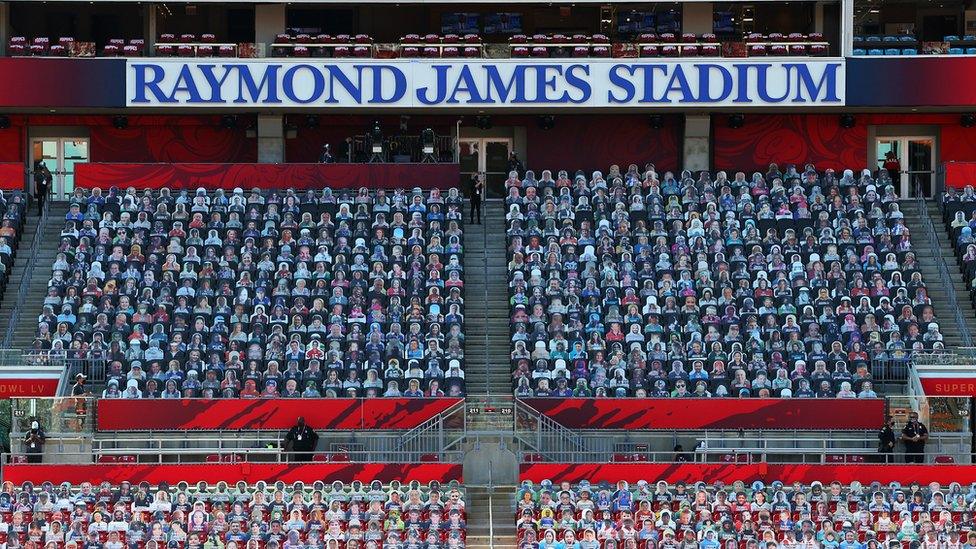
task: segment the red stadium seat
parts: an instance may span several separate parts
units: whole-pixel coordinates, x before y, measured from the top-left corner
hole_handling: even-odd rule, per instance
[[[656,57],[660,55],[659,50],[657,46],[641,46],[640,53],[640,57]]]

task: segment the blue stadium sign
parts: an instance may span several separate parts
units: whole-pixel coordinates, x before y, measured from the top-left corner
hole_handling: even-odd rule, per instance
[[[843,106],[845,101],[845,61],[841,59],[771,59],[735,61],[705,60],[662,61],[649,59],[528,60],[276,60],[173,60],[128,60],[126,68],[126,104],[131,107],[328,108],[453,108],[544,107],[561,108],[584,107],[780,107]]]

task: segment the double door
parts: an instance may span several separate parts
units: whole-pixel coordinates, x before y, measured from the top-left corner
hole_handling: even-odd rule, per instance
[[[486,198],[496,198],[504,195],[504,183],[508,176],[508,165],[510,153],[513,149],[512,138],[462,138],[459,142],[460,152],[459,156],[462,185],[469,186],[474,174],[483,174],[486,188]]]
[[[877,137],[875,146],[877,165],[879,170],[888,168],[896,187],[896,192],[900,198],[920,196],[931,198],[935,190],[937,155],[935,136],[915,136]]]
[[[52,179],[49,191],[49,197],[54,200],[65,200],[74,191],[75,183],[75,168],[78,163],[90,162],[90,143],[88,138],[64,137],[39,137],[31,139],[31,158],[29,178],[33,186],[34,174],[40,167],[42,163],[51,173]]]

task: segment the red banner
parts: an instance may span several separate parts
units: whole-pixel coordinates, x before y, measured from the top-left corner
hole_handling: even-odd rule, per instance
[[[460,178],[459,164],[251,164],[184,163],[164,164],[87,163],[76,165],[76,186],[86,188],[99,187],[106,189],[112,186],[126,187],[132,186],[138,189],[182,188],[231,189],[238,187],[247,190],[254,188],[272,188],[319,189],[324,187],[343,188],[446,188],[458,186]]]
[[[534,463],[520,465],[520,480],[530,480],[535,483],[547,479],[557,483],[567,481],[574,483],[584,480],[594,483],[606,481],[612,483],[622,480],[633,483],[643,479],[652,483],[661,480],[671,483],[679,481],[690,483],[701,481],[708,483],[722,481],[727,485],[738,480],[748,483],[758,480],[768,483],[778,480],[788,485],[794,482],[808,484],[814,481],[829,482],[836,480],[845,484],[856,480],[866,484],[875,481],[885,484],[895,480],[901,483],[918,482],[924,484],[935,481],[945,484],[956,482],[966,485],[976,481],[976,466],[964,465],[843,464],[839,465],[804,464],[703,464],[677,463],[605,464],[601,463],[575,464]]]
[[[57,395],[57,390],[59,383],[59,378],[0,378],[0,399],[19,397],[53,397]]]
[[[440,398],[392,399],[379,398],[375,399],[169,399],[126,400],[122,399],[103,399],[98,401],[97,428],[101,431],[151,430],[282,430],[292,427],[299,416],[303,416],[311,428],[320,430],[411,429],[460,402],[458,398]]]
[[[799,429],[822,430],[858,430],[879,428],[883,424],[885,403],[883,399],[698,399],[691,398],[671,399],[537,399],[529,398],[521,401],[568,428],[621,429],[638,430],[709,429]]]
[[[953,187],[961,189],[967,185],[971,185],[976,183],[976,162],[947,162],[944,164],[945,178],[945,184],[946,188]]]
[[[166,482],[172,485],[182,481],[190,483],[204,481],[212,484],[221,481],[232,483],[242,480],[251,483],[263,480],[270,484],[279,481],[290,483],[298,481],[309,483],[317,480],[351,482],[355,480],[391,482],[395,480],[402,482],[416,480],[424,484],[434,480],[444,483],[462,479],[462,466],[458,464],[426,463],[420,464],[381,464],[327,463],[301,464],[271,463],[210,463],[206,464],[133,464],[39,465],[15,464],[4,466],[4,480],[19,485],[27,480],[36,484],[46,481],[55,483],[68,482],[76,485],[86,481],[96,484],[106,481],[116,485],[126,480],[134,484],[146,481],[153,485]]]
[[[9,190],[25,190],[25,167],[23,163],[0,163],[0,190],[8,191]]]

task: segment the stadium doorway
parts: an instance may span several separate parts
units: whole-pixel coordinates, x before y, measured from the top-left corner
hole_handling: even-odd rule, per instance
[[[50,191],[50,195],[53,200],[65,200],[74,191],[75,183],[75,164],[90,162],[90,142],[88,138],[72,137],[36,137],[31,139],[31,171],[39,162],[43,162],[53,175],[53,179]],[[30,179],[33,180],[33,172]]]
[[[513,139],[504,137],[487,137],[483,138],[463,138],[459,140],[460,150],[460,168],[463,185],[467,186],[473,174],[480,172],[485,173],[486,191],[486,196],[490,198],[496,198],[504,196],[504,183],[508,176],[508,162],[510,153],[513,149]]]
[[[936,140],[934,136],[915,135],[913,136],[878,136],[875,141],[875,156],[878,169],[889,169],[896,184],[896,192],[900,198],[920,196],[931,198],[935,187],[935,173],[937,154]],[[896,165],[897,161],[897,173],[894,173]]]

